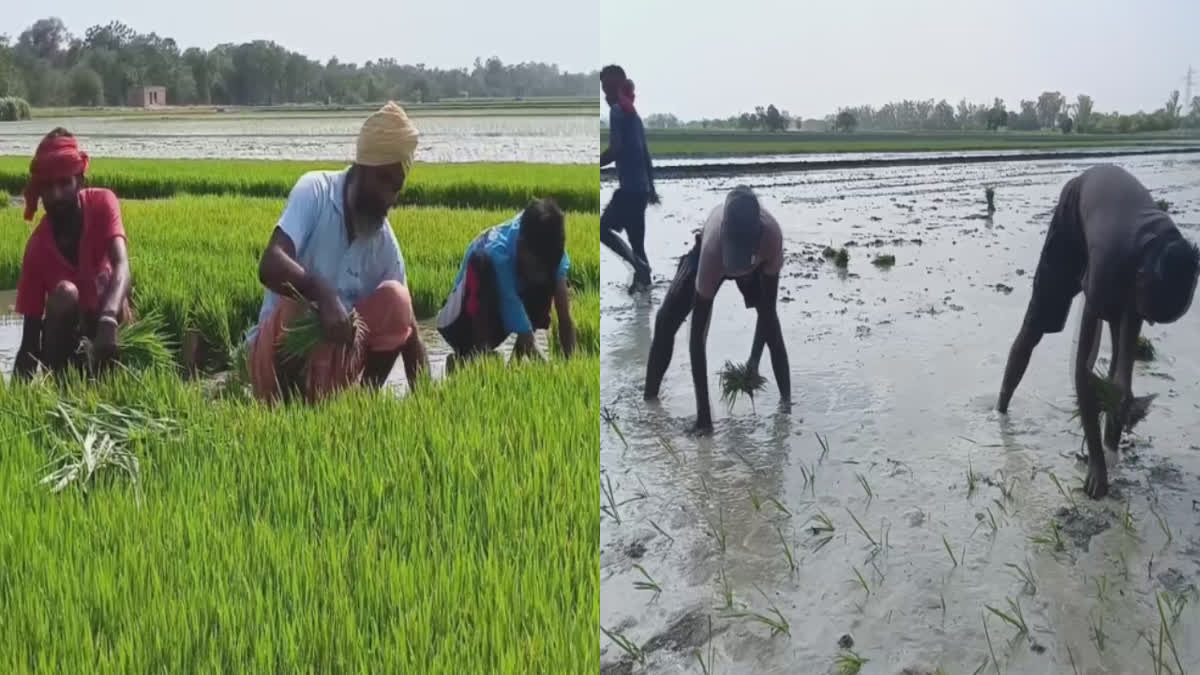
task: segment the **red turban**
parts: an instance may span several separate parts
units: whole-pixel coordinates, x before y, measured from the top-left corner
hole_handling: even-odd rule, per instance
[[[30,178],[24,191],[25,209],[24,218],[31,222],[35,214],[40,194],[45,185],[61,179],[85,173],[88,167],[89,159],[87,153],[79,150],[76,138],[67,136],[57,136],[42,140],[30,165]]]

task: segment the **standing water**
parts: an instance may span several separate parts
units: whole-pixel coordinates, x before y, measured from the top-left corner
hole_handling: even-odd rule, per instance
[[[1075,419],[1071,367],[1081,301],[1077,299],[1066,331],[1043,339],[1005,417],[993,411],[1007,354],[1023,317],[1049,216],[1063,183],[1090,164],[1082,160],[754,176],[749,181],[785,229],[785,257],[779,309],[791,366],[793,405],[782,410],[767,352],[760,367],[768,390],[729,409],[720,402],[718,367],[748,358],[754,318],[730,283],[718,294],[707,342],[715,432],[699,439],[686,433],[696,416],[684,323],[657,403],[643,403],[641,392],[655,312],[704,215],[738,182],[737,178],[662,182],[662,205],[648,210],[648,248],[657,282],[649,295],[630,296],[625,289],[633,273],[609,252],[602,255],[601,457],[600,624],[615,638],[628,640],[634,656],[600,632],[602,672],[700,673],[935,673],[1145,673],[1200,670],[1200,599],[1192,583],[1200,569],[1200,502],[1194,501],[1200,449],[1192,434],[1200,420],[1200,313],[1195,308],[1175,324],[1145,327],[1159,355],[1135,368],[1134,394],[1159,394],[1148,415],[1109,458],[1111,497],[1096,503],[1082,494],[1081,431]],[[1200,237],[1200,160],[1152,156],[1118,161],[1173,206],[1173,216],[1187,237]],[[849,250],[849,269],[841,273],[821,255],[825,246]],[[896,256],[889,270],[870,264],[878,253]],[[994,185],[996,209],[989,217],[984,188]],[[1109,354],[1106,330],[1100,366]]]

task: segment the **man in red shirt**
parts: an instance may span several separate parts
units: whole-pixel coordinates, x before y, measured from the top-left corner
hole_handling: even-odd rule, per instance
[[[39,363],[51,371],[59,372],[68,364],[84,365],[78,349],[82,337],[90,338],[97,367],[105,367],[117,354],[117,327],[132,316],[129,302],[130,272],[124,231],[117,197],[108,189],[84,188],[84,175],[88,166],[88,154],[79,150],[75,137],[61,127],[50,132],[39,145],[31,164],[30,178],[24,193],[26,220],[32,221],[40,198],[46,213],[27,242],[17,289],[16,311],[25,317],[22,337],[13,374],[26,379],[33,375]]]

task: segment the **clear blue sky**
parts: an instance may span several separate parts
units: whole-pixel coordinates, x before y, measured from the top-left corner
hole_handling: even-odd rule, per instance
[[[57,15],[72,33],[82,35],[88,26],[119,20],[140,32],[175,38],[182,48],[197,46],[209,48],[219,43],[269,39],[323,61],[333,56],[360,64],[372,58],[391,57],[401,62],[443,67],[469,66],[477,55],[485,59],[494,54],[506,62],[537,61],[558,63],[562,68],[577,72],[597,68],[599,35],[594,22],[581,17],[594,16],[594,6],[579,3],[577,9],[556,0],[510,0],[499,2],[456,2],[452,0],[341,0],[318,2],[311,0],[203,0],[199,2],[152,3],[141,0],[60,0],[43,6],[36,3],[6,2],[0,17],[0,32],[14,38],[38,19]]]
[[[599,7],[601,60],[620,63],[637,85],[639,108],[643,113],[672,112],[684,118],[726,116],[771,102],[795,114],[818,118],[842,105],[879,104],[905,98],[986,101],[1000,95],[1011,109],[1047,89],[1060,91],[1072,101],[1079,92],[1092,95],[1097,112],[1151,110],[1160,107],[1174,87],[1181,90],[1189,62],[1200,71],[1200,0],[864,0],[734,0],[693,0],[689,3],[606,0]],[[1200,77],[1197,73],[1192,95],[1200,95]]]

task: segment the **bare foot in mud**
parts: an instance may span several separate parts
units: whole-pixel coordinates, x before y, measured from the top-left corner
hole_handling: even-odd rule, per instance
[[[711,435],[713,431],[713,427],[711,421],[706,422],[702,421],[698,421],[689,427],[688,433],[692,436],[704,436]]]
[[[1099,463],[1089,462],[1089,467],[1084,487],[1085,493],[1091,498],[1097,500],[1104,498],[1108,492],[1108,482],[1106,465],[1102,462]]]

